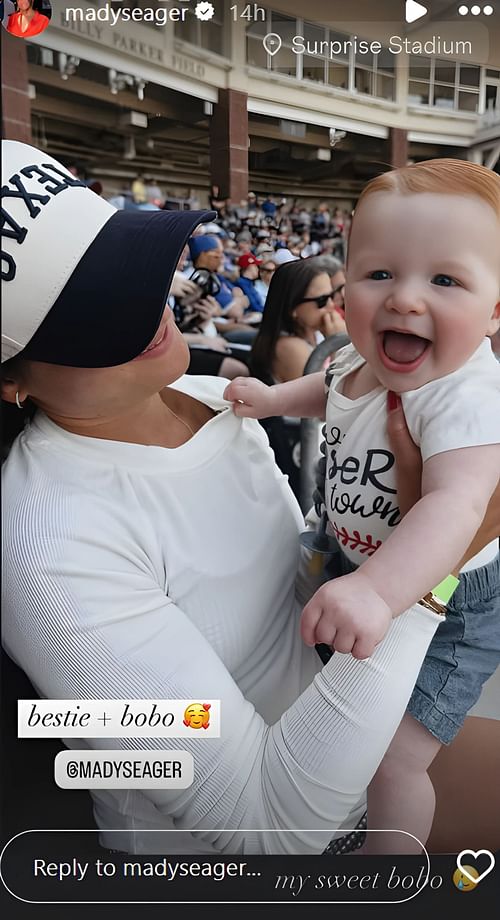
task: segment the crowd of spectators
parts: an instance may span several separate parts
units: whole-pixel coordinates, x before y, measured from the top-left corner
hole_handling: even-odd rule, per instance
[[[192,236],[179,261],[171,290],[170,303],[178,325],[188,343],[191,357],[188,373],[233,378],[252,374],[266,382],[291,380],[302,375],[310,354],[324,338],[345,332],[344,311],[344,268],[351,213],[323,202],[311,207],[271,195],[257,196],[253,191],[236,205],[224,200],[217,186],[212,186],[208,205],[218,216]],[[278,463],[298,496],[300,487],[299,420],[277,418],[263,421]],[[147,184],[143,176],[137,176],[128,193],[112,201],[117,207],[146,209],[199,208],[201,203],[193,196],[183,202],[163,197],[157,183]]]
[[[183,297],[174,296],[173,303],[180,329],[187,332],[186,323],[204,337],[198,343],[208,348],[207,335],[222,337],[227,343],[240,349],[239,358],[251,365],[251,355],[242,353],[251,351],[264,315],[269,289],[277,271],[288,263],[321,258],[321,274],[329,276],[326,282],[330,296],[319,308],[316,341],[324,334],[323,310],[325,306],[343,320],[343,273],[350,216],[339,208],[330,209],[325,202],[310,210],[293,202],[290,206],[283,198],[279,203],[270,195],[260,199],[252,192],[236,206],[231,206],[219,196],[217,187],[213,185],[209,205],[217,214],[217,218],[192,239],[178,267],[184,281]],[[297,322],[294,327],[295,334],[314,343]],[[292,292],[286,309],[297,308],[296,290]],[[202,305],[201,322],[196,322],[196,295]]]
[[[187,342],[191,359],[187,374],[217,376],[228,378],[253,375],[268,383],[295,379],[303,374],[310,354],[323,339],[346,332],[344,317],[344,268],[352,213],[325,201],[309,207],[295,199],[290,201],[273,194],[258,195],[252,191],[236,204],[225,199],[216,185],[211,186],[208,204],[217,216],[192,236],[179,261],[173,282],[169,301],[177,323]],[[288,475],[293,491],[300,496],[300,420],[275,418],[260,422],[267,431],[279,467]],[[155,181],[140,174],[122,194],[109,201],[119,209],[200,209],[202,204],[193,192],[185,200],[166,196]],[[87,182],[97,194],[102,194],[102,186],[94,181]]]

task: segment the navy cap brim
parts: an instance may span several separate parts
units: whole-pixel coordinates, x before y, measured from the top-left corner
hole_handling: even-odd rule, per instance
[[[197,225],[214,220],[215,211],[130,211],[116,211],[101,229],[81,259],[37,331],[19,355],[26,358],[64,366],[96,368],[115,366],[126,363],[139,355],[153,339],[161,320],[176,267],[183,249]]]

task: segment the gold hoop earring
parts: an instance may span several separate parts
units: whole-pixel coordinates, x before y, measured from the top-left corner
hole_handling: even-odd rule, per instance
[[[19,397],[19,393],[20,392],[16,391],[15,400],[17,406],[21,411],[24,407],[23,404],[20,402]]]

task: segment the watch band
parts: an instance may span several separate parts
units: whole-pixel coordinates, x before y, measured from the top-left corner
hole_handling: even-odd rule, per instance
[[[446,608],[449,601],[459,584],[459,579],[451,574],[444,579],[430,592],[423,597],[420,601],[422,605],[436,613],[445,616],[446,612]]]
[[[444,579],[430,592],[437,598],[445,604],[447,604],[459,584],[459,579],[453,575],[449,575]]]

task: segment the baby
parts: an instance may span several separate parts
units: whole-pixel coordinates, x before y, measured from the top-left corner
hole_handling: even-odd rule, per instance
[[[235,379],[224,392],[238,416],[261,418],[274,415],[326,417],[326,507],[330,528],[341,545],[340,566],[344,576],[325,583],[302,611],[301,632],[306,644],[325,643],[358,658],[369,658],[393,619],[429,592],[454,569],[480,525],[500,474],[500,370],[487,339],[500,328],[500,177],[470,162],[443,159],[425,162],[387,173],[371,181],[361,195],[351,229],[345,294],[347,327],[352,344],[338,352],[326,378],[320,373],[269,388],[254,379]],[[434,811],[434,793],[426,771],[443,743],[451,742],[480,693],[481,687],[500,662],[500,561],[496,540],[468,564],[426,658],[406,714],[368,792],[368,822],[372,828],[398,828],[416,836],[369,834],[362,852],[419,852],[429,833]],[[408,428],[423,458],[422,497],[402,520],[399,512],[393,456],[386,437],[386,391],[400,394]]]

